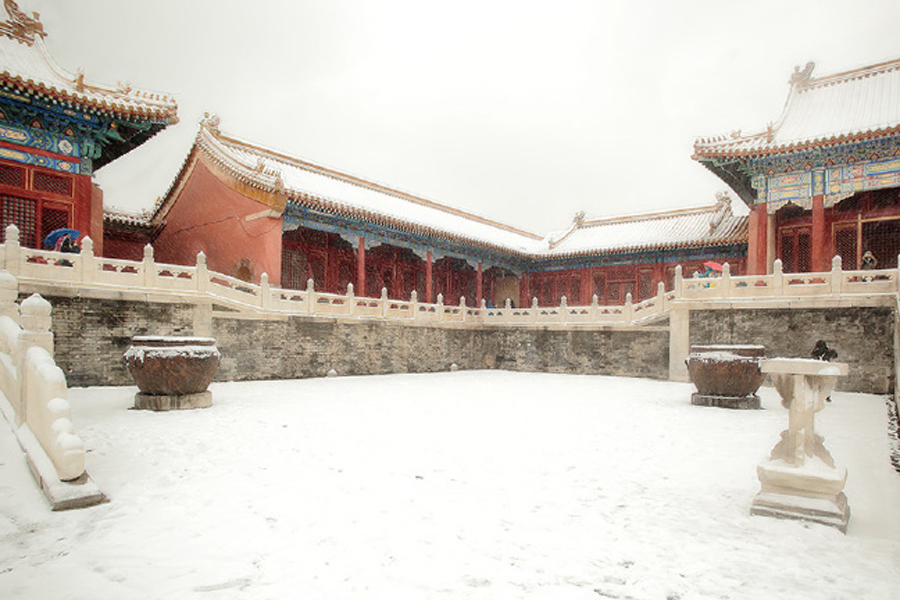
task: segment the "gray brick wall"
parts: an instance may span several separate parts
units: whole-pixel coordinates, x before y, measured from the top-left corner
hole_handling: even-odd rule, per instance
[[[483,367],[484,331],[476,329],[453,329],[411,326],[385,322],[316,320],[294,317],[284,321],[260,321],[217,317],[213,320],[213,333],[223,357],[217,375],[218,380],[279,379],[323,376],[332,368],[342,375],[388,374],[386,373],[447,371],[453,363],[467,369]]]
[[[849,377],[839,379],[838,389],[885,394],[893,392],[893,310],[885,308],[794,309],[756,309],[692,311],[690,319],[690,344],[763,344],[768,357],[808,357],[817,340],[821,339],[838,352],[838,360],[849,364]]]
[[[444,328],[375,321],[347,321],[294,317],[284,320],[238,319],[217,313],[211,325],[223,358],[216,380],[239,380],[317,377],[334,368],[341,376],[448,370],[453,363],[464,369],[493,368],[520,371],[636,376],[663,379],[668,377],[669,336],[666,328],[571,330],[543,328]],[[824,339],[840,353],[839,360],[849,363],[851,376],[839,382],[840,389],[888,394],[893,388],[893,312],[885,307],[801,310],[778,309],[691,311],[690,334],[691,344],[725,343],[764,344],[769,356],[807,356],[817,339]],[[122,357],[133,335],[192,335],[193,305],[61,297],[48,297],[52,305],[57,360],[72,386],[133,384],[123,364]]]
[[[639,330],[561,330],[520,328],[516,329],[495,329],[491,336],[492,348],[496,353],[496,368],[517,371],[533,371],[559,373],[635,376],[662,379],[668,379],[668,352],[669,334],[667,329]]]
[[[54,334],[55,355],[57,363],[65,373],[69,386],[110,385],[133,385],[133,380],[124,366],[122,357],[134,335],[191,335],[193,324],[193,306],[188,304],[141,303],[112,300],[58,297],[47,297],[53,306],[51,330]]]

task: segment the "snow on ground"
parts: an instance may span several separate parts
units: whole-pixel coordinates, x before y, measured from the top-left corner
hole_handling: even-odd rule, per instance
[[[52,514],[31,480],[8,426],[0,427],[0,598],[57,599],[379,598],[718,599],[896,598],[900,587],[900,476],[891,467],[883,397],[839,392],[817,419],[828,448],[850,474],[845,490],[853,512],[847,536],[829,527],[748,515],[757,488],[756,466],[771,450],[788,421],[773,389],[762,390],[764,411],[735,411],[689,405],[691,385],[634,379],[500,372],[458,373],[213,384],[214,406],[206,410],[160,413],[130,410],[135,387],[72,389],[73,419],[88,448],[88,469],[112,502],[93,508]]]

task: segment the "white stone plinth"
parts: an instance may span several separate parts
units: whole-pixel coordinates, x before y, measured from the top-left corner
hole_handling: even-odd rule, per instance
[[[762,489],[754,499],[751,509],[752,514],[807,520],[833,526],[845,532],[849,519],[849,508],[843,489],[847,475],[846,469],[837,466],[824,444],[824,439],[815,433],[814,414],[824,408],[826,400],[833,390],[838,377],[848,375],[848,366],[843,363],[831,363],[807,359],[789,359],[779,358],[760,361],[760,371],[769,374],[782,399],[782,405],[789,410],[789,428],[781,433],[781,439],[771,452],[770,458],[759,465],[757,470]]]

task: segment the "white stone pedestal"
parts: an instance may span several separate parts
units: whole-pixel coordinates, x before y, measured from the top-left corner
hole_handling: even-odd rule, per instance
[[[782,399],[782,405],[789,410],[789,428],[782,432],[780,441],[771,452],[770,458],[759,465],[757,470],[762,489],[753,500],[751,514],[806,520],[833,526],[845,533],[849,519],[849,508],[843,489],[847,474],[846,469],[837,466],[823,443],[825,439],[815,433],[814,414],[824,408],[826,400],[833,390],[838,376],[847,376],[848,368],[845,363],[831,363],[808,359],[793,359],[778,358],[760,361],[760,371],[769,374]]]

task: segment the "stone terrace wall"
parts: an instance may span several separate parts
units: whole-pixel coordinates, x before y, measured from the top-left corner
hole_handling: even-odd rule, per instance
[[[331,367],[342,375],[445,371],[454,363],[464,369],[497,368],[511,370],[569,373],[643,376],[664,379],[668,377],[668,331],[663,328],[637,330],[582,330],[454,328],[426,327],[374,321],[340,321],[291,318],[286,321],[262,321],[224,318],[216,316],[213,333],[223,357],[217,380],[289,378],[324,376]]]
[[[496,368],[515,371],[533,371],[557,373],[613,375],[646,377],[660,379],[668,379],[669,343],[669,333],[666,327],[634,329],[576,329],[564,330],[543,328],[537,329],[496,329],[490,333],[488,350],[494,357]]]
[[[341,375],[445,371],[455,362],[462,369],[495,368],[510,370],[633,376],[668,379],[669,334],[666,327],[575,329],[536,327],[427,326],[375,320],[352,320],[294,317],[274,320],[235,318],[218,312],[212,320],[212,332],[224,356],[217,380],[294,378],[322,376],[332,367]],[[722,343],[763,344],[769,356],[808,356],[816,340],[822,339],[839,352],[839,360],[850,363],[850,376],[838,382],[841,389],[887,394],[893,389],[894,311],[888,308],[831,308],[827,309],[741,309],[690,311],[690,340],[692,344]],[[56,358],[71,385],[133,385],[121,359],[133,335],[193,335],[194,305],[112,299],[47,296],[53,306]]]
[[[354,375],[446,371],[455,363],[462,369],[498,368],[511,370],[639,376],[667,378],[668,334],[665,328],[574,330],[536,328],[434,327],[373,320],[357,321],[299,317],[270,320],[237,318],[217,313],[212,320],[212,333],[223,356],[217,381],[317,377],[333,368],[341,375]],[[53,327],[57,360],[72,386],[134,384],[121,359],[134,335],[192,335],[195,318],[194,305],[56,296],[48,298],[53,306]]]
[[[849,377],[838,379],[838,389],[883,394],[891,393],[893,389],[894,347],[894,311],[888,308],[872,308],[788,309],[745,309],[692,311],[690,319],[690,344],[763,344],[768,357],[808,357],[817,340],[821,339],[838,352],[838,361],[849,363]]]
[[[57,363],[64,372],[69,386],[110,385],[133,385],[133,380],[124,365],[123,356],[134,335],[192,335],[194,306],[190,304],[174,304],[62,297],[47,297],[53,306],[51,330],[54,334],[55,356]]]
[[[216,316],[213,320],[213,335],[222,354],[217,380],[285,379],[324,376],[331,368],[341,375],[358,375],[447,371],[454,362],[462,369],[484,368],[485,330],[471,328],[448,328],[413,326],[381,321],[350,321],[294,317],[283,320],[250,320]]]

